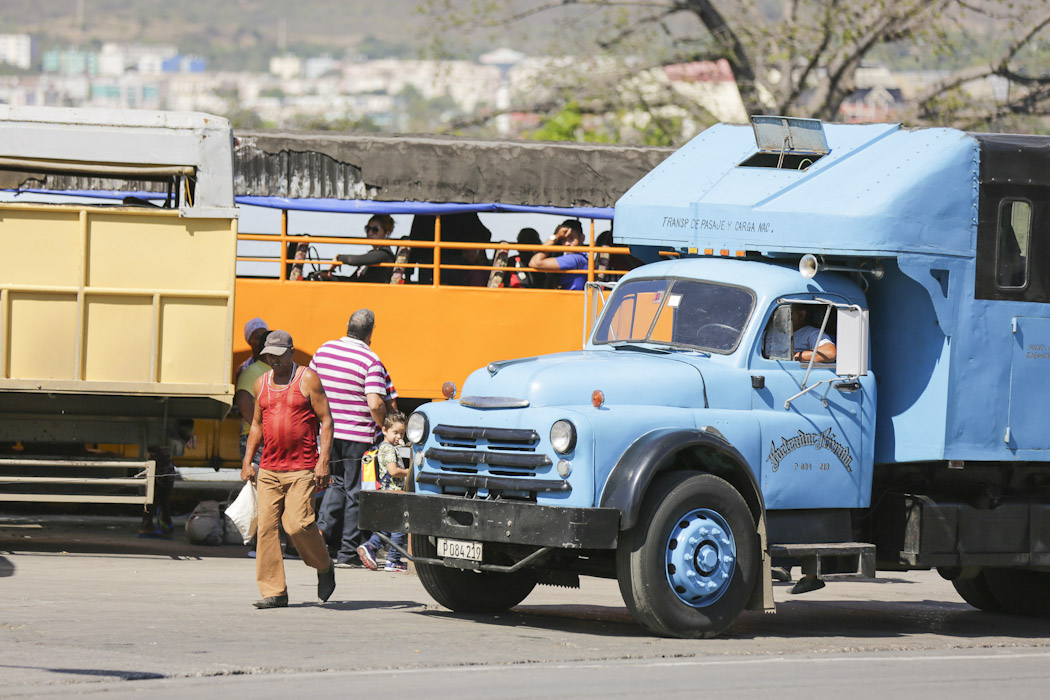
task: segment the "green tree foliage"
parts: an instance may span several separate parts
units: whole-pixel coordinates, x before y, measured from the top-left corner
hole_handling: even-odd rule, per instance
[[[251,110],[238,108],[227,112],[225,115],[234,130],[247,130],[258,129],[266,127],[267,125],[259,114]]]

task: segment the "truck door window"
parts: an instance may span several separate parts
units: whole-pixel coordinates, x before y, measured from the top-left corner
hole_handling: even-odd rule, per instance
[[[1031,204],[1026,200],[1005,199],[1000,202],[997,233],[996,283],[999,288],[1024,288],[1028,282],[1028,266],[1031,214]]]
[[[763,357],[775,360],[792,360],[798,350],[812,350],[809,342],[803,347],[796,347],[795,336],[800,327],[809,327],[808,335],[814,340],[829,310],[828,306],[821,304],[782,304],[775,310],[768,323],[763,336]],[[824,333],[834,343],[836,332],[836,314],[832,308],[824,327]],[[800,319],[801,326],[797,327],[792,318],[793,308],[796,313],[804,314],[804,320]]]
[[[791,316],[790,305],[782,304],[776,308],[767,325],[763,338],[763,357],[776,360],[788,360],[792,358],[791,341]]]
[[[791,308],[792,317],[791,322],[791,357],[796,359],[796,352],[818,349],[828,339],[834,345],[836,334],[836,315],[832,307],[822,304],[793,304]],[[815,363],[822,364],[832,361],[818,356]],[[819,334],[823,327],[823,335]]]

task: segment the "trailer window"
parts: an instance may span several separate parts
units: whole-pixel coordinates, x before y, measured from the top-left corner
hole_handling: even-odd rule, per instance
[[[1002,289],[1016,289],[1025,287],[1028,283],[1029,267],[1029,249],[1031,218],[1031,205],[1027,200],[1005,199],[1000,203],[997,232],[996,279],[997,286]]]

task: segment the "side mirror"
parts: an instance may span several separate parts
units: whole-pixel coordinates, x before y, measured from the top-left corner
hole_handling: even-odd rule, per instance
[[[869,314],[868,310],[840,307],[837,311],[836,374],[840,376],[862,376],[868,374],[869,332]]]

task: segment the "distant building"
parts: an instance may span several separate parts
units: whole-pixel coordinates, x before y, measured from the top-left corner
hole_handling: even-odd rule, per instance
[[[283,79],[290,79],[298,76],[303,73],[303,60],[295,55],[289,54],[284,55],[271,58],[269,66],[270,73],[275,75]]]
[[[894,121],[900,116],[905,105],[901,89],[878,86],[856,90],[845,99],[839,109],[844,122],[851,123],[862,123]]]
[[[78,76],[83,75],[94,76],[99,74],[99,55],[93,52],[86,51],[78,48],[69,47],[64,49],[54,49],[44,53],[42,61],[43,73],[55,73],[66,76]]]
[[[33,41],[29,34],[0,34],[0,61],[25,69],[29,69],[32,61]]]
[[[160,86],[154,79],[141,75],[130,73],[124,76],[100,78],[92,81],[90,95],[86,106],[128,109],[159,109],[164,108]]]
[[[696,104],[700,105],[721,122],[746,123],[749,118],[729,63],[725,58],[716,61],[699,61],[663,66],[663,73],[674,91]]]
[[[170,45],[161,45],[121,44],[111,42],[104,44],[99,54],[99,75],[118,76],[132,70],[145,74],[162,74],[165,62],[178,57],[178,47]]]
[[[197,56],[189,56],[177,55],[164,60],[161,65],[161,72],[166,74],[173,73],[202,73],[206,71],[206,63],[204,58]]]
[[[322,56],[320,57],[310,58],[305,60],[305,77],[309,80],[314,80],[334,71],[339,71],[341,68],[341,63],[330,56]]]

